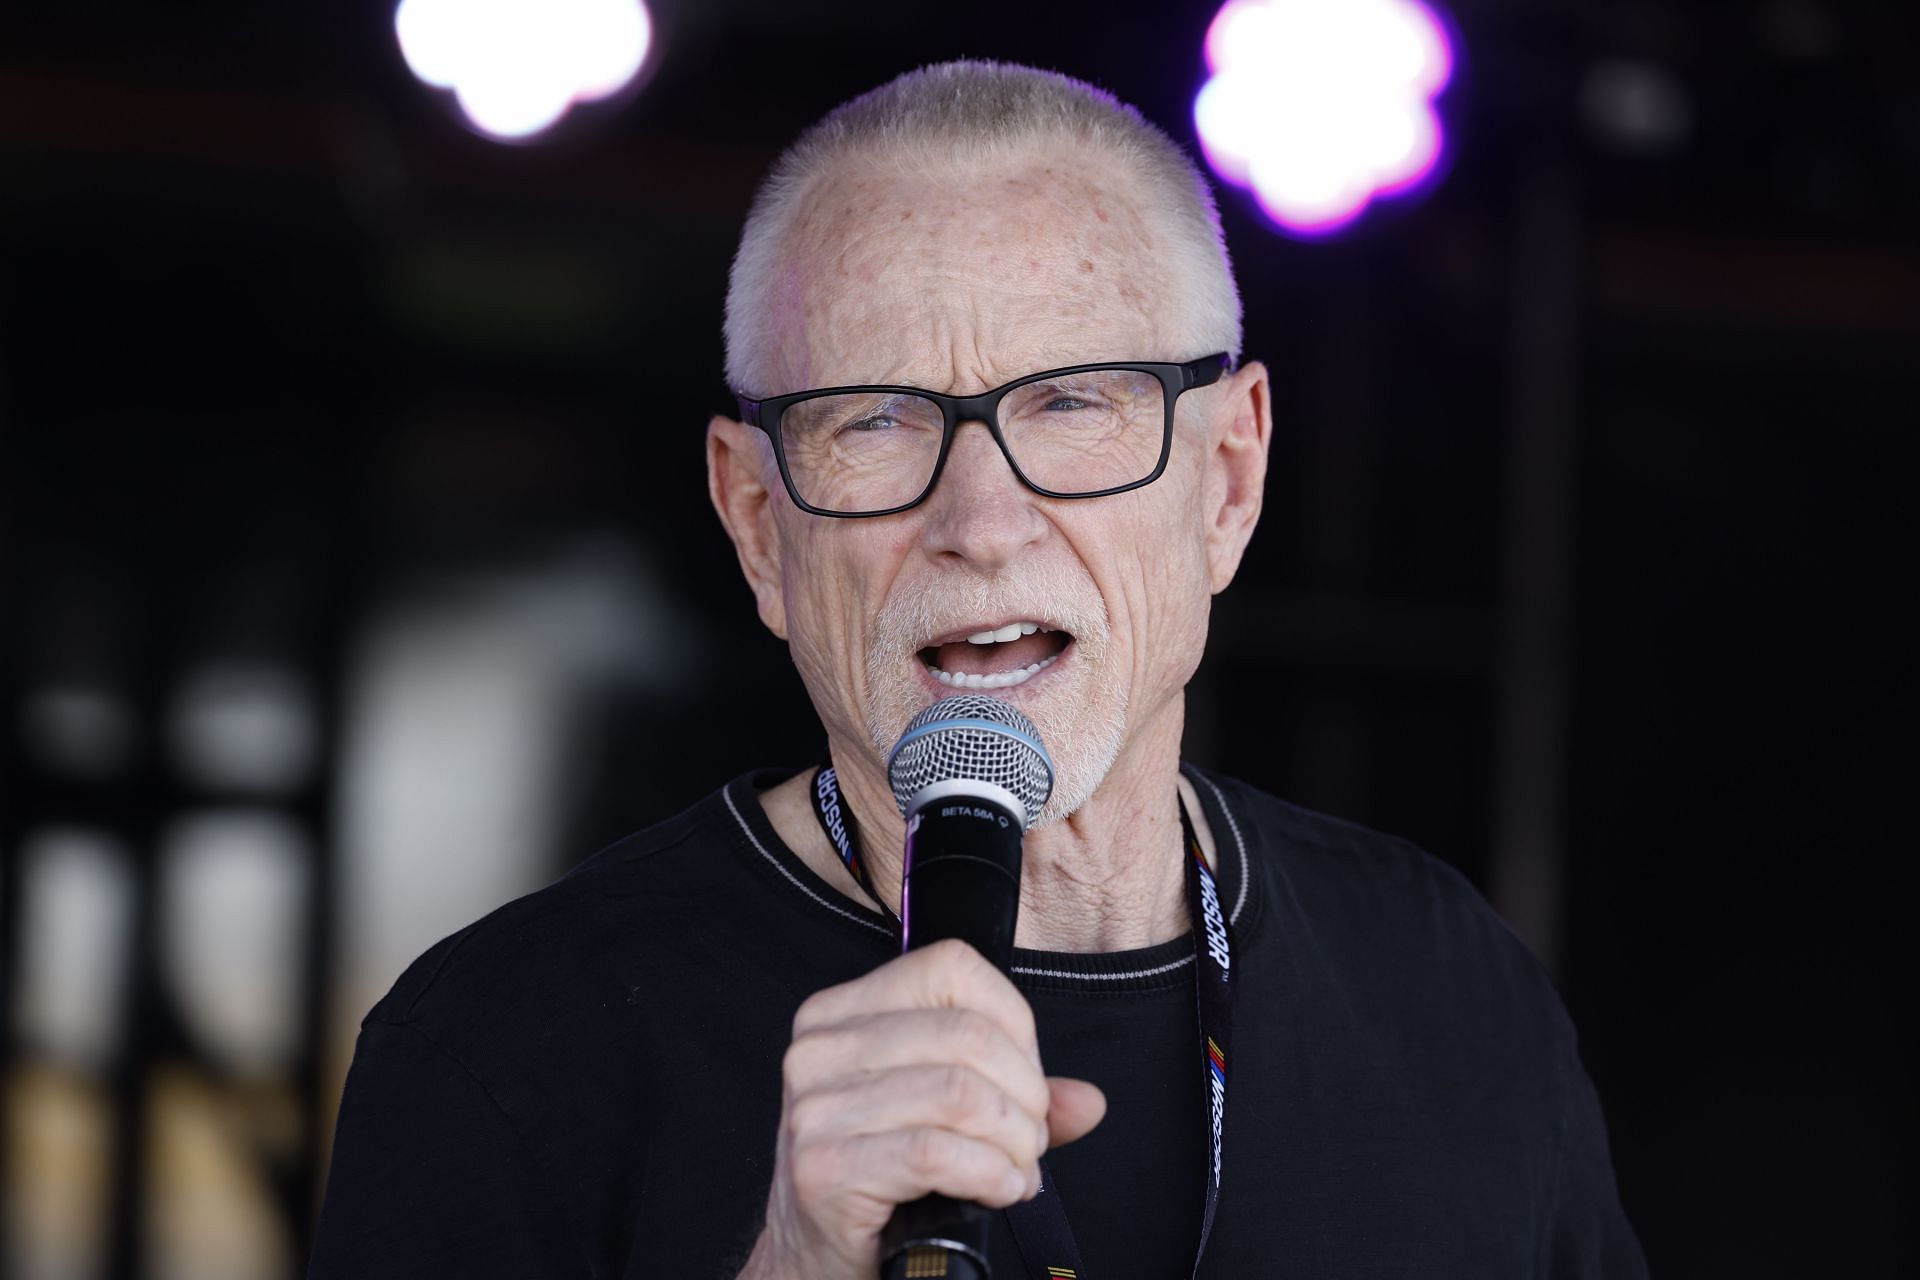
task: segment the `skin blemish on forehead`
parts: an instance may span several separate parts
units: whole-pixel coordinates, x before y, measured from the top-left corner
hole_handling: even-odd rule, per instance
[[[1097,204],[1093,207],[1093,211],[1100,222],[1105,223],[1109,223],[1111,219],[1106,210]]]
[[[1079,269],[1083,272],[1093,272],[1095,269],[1095,263],[1090,259],[1082,259],[1079,264]]]

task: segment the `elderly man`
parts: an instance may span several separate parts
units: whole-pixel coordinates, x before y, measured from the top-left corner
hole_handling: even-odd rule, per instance
[[[1096,89],[1027,68],[962,62],[913,72],[833,112],[783,156],[749,215],[727,300],[728,372],[743,410],[708,427],[709,488],[765,625],[786,641],[827,734],[831,769],[749,775],[432,949],[368,1017],[348,1084],[313,1275],[874,1277],[889,1215],[930,1192],[1002,1210],[989,1247],[999,1277],[1232,1275],[1617,1276],[1644,1270],[1616,1197],[1601,1115],[1560,1004],[1537,967],[1458,875],[1404,845],[1180,764],[1184,688],[1203,654],[1211,597],[1229,584],[1259,514],[1271,423],[1267,371],[1238,357],[1239,303],[1206,184],[1166,135]],[[1053,754],[1057,783],[1027,842],[1011,977],[955,941],[900,954],[896,931],[904,831],[883,763],[910,716],[956,689],[980,689],[1023,710]]]

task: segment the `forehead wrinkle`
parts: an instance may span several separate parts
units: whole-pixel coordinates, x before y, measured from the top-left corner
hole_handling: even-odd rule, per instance
[[[1144,220],[1131,192],[1106,189],[1041,158],[1019,167],[940,182],[925,174],[882,173],[869,166],[814,185],[791,230],[782,281],[780,360],[789,389],[883,381],[967,393],[1047,368],[1107,359],[1144,358],[1161,337],[1154,298],[1166,289]],[[1124,351],[1091,343],[1089,316],[1108,321],[1091,327],[1135,332]]]
[[[1144,291],[1103,291],[1048,276],[988,277],[947,264],[924,264],[916,271],[915,288],[887,300],[846,296],[820,298],[813,310],[818,334],[835,333],[840,339],[831,352],[822,351],[812,370],[818,383],[879,382],[912,385],[964,394],[981,391],[1044,369],[1111,359],[1149,358],[1155,345],[1155,316]],[[1100,338],[1089,332],[1089,315],[1097,315],[1110,337]]]

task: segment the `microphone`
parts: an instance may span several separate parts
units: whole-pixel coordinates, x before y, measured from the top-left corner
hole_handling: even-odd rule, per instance
[[[1051,793],[1054,767],[1030,719],[1006,702],[973,692],[943,699],[915,715],[888,757],[889,778],[907,829],[902,891],[903,952],[951,938],[965,941],[1004,972],[1010,964],[1017,913],[1023,837]],[[932,1194],[896,1207],[881,1237],[883,1280],[942,1277],[952,1280],[991,1280],[986,1246],[992,1211],[980,1205]]]

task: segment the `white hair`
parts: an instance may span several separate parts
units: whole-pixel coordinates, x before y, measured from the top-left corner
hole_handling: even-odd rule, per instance
[[[1167,134],[1104,90],[1060,74],[1009,63],[954,61],[913,70],[837,108],[802,134],[777,160],[755,196],[730,274],[725,317],[726,375],[732,387],[754,396],[795,389],[767,385],[778,344],[771,293],[780,277],[794,217],[814,182],[843,162],[856,159],[920,167],[990,163],[1051,145],[1107,152],[1131,178],[1179,288],[1179,314],[1170,318],[1170,329],[1194,346],[1184,357],[1222,350],[1238,358],[1241,341],[1241,307],[1211,190],[1192,160]]]

